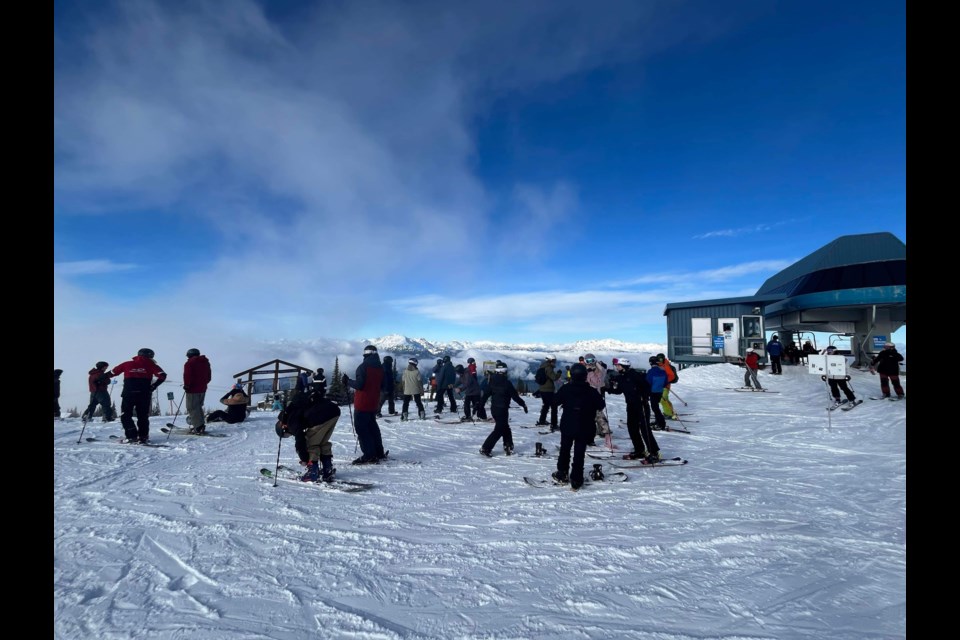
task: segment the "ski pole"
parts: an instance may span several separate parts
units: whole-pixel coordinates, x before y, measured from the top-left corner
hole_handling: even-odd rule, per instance
[[[348,398],[348,409],[350,417],[351,423],[355,436],[355,449],[354,454],[356,454],[359,443],[359,438],[354,421],[352,410],[352,398],[350,394],[349,387],[346,391]]]
[[[168,436],[167,440],[169,440],[170,436],[175,428],[175,423],[177,418],[179,414],[182,403],[185,396],[185,391],[184,391],[178,404],[174,418],[171,423],[167,423],[167,427],[169,428],[168,432]]]
[[[677,394],[673,390],[671,386],[670,390],[670,394],[671,393],[685,406],[687,406],[687,403]]]
[[[83,415],[83,424],[81,432],[77,442],[77,444],[80,444],[88,419],[87,420],[87,415],[86,411]]]
[[[278,486],[277,485],[277,481],[279,470],[280,456],[282,441],[283,439],[281,435],[278,439],[278,449],[276,467],[274,474],[274,487]]]

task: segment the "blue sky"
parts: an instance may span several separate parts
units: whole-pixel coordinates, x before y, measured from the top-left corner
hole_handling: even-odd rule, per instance
[[[566,341],[608,337],[629,341],[666,342],[663,307],[670,302],[753,294],[765,279],[841,235],[889,230],[905,242],[905,8],[902,2],[490,2],[228,2],[55,3],[54,319],[56,360],[81,342],[84,360],[119,362],[143,345],[185,346],[282,338],[361,337],[396,333],[436,340]]]

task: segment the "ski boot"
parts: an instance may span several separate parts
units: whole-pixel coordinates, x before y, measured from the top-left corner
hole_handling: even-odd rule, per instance
[[[310,461],[306,467],[305,473],[300,476],[300,480],[303,482],[316,482],[320,476],[318,461]]]
[[[399,415],[401,416],[400,419],[402,421],[407,421],[408,419],[408,413],[406,412],[404,412]]]
[[[598,463],[593,464],[593,468],[590,472],[590,476],[591,480],[598,481],[603,481],[604,477],[602,470],[602,464]]]
[[[419,419],[421,420],[425,420],[426,418],[426,411],[424,410],[420,410],[418,413]]]
[[[328,483],[333,481],[336,469],[332,467],[332,456],[328,455],[326,456],[321,456],[320,461],[322,465],[321,476],[321,480]]]

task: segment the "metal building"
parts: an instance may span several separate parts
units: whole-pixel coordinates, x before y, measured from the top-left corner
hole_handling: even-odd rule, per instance
[[[861,365],[881,348],[893,332],[906,325],[906,245],[892,234],[881,232],[840,237],[768,279],[753,296],[746,297],[673,303],[666,305],[668,357],[678,364],[703,364],[736,360],[751,346],[764,355],[768,332],[777,332],[784,345],[814,331],[848,337],[856,365]]]

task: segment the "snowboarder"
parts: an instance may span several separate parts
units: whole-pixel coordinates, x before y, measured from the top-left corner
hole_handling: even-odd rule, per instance
[[[450,413],[458,413],[454,391],[454,386],[456,383],[456,372],[449,356],[444,356],[441,361],[440,367],[436,376],[437,402],[437,406],[434,413],[438,415],[442,414],[444,407],[444,395],[448,396],[450,401]]]
[[[839,405],[845,402],[855,403],[856,399],[854,392],[850,389],[845,379],[831,378],[827,379],[831,395],[834,399],[835,405]],[[836,355],[837,348],[831,344],[824,351],[824,355]],[[846,400],[841,402],[840,395],[841,389],[846,396]],[[845,367],[843,372],[846,373]]]
[[[596,417],[605,407],[605,402],[598,391],[587,382],[588,370],[583,364],[577,363],[570,368],[570,381],[562,386],[555,396],[555,404],[563,409],[560,425],[561,439],[556,472],[551,475],[558,482],[569,482],[572,490],[578,490],[584,483],[583,466],[586,447],[596,436]],[[570,467],[570,452],[573,447],[572,469]]]
[[[481,393],[479,382],[475,375],[461,365],[457,365],[455,369],[458,376],[456,390],[464,395],[463,403],[464,411],[464,415],[460,420],[464,422],[468,422],[473,420],[472,414],[476,413],[478,418],[481,407],[480,403]]]
[[[508,368],[503,362],[497,361],[494,372],[490,379],[487,389],[481,398],[481,406],[485,405],[487,400],[491,398],[491,414],[496,422],[494,428],[481,446],[480,453],[487,457],[492,457],[492,449],[502,437],[504,452],[508,456],[513,454],[514,446],[511,429],[508,422],[510,401],[515,401],[527,413],[529,408],[519,395],[514,386],[507,377]]]
[[[904,360],[903,356],[897,352],[895,344],[891,342],[887,342],[884,347],[871,361],[870,368],[871,374],[879,373],[881,389],[883,398],[890,398],[890,383],[892,383],[898,399],[903,399],[905,394],[899,379],[899,363]]]

